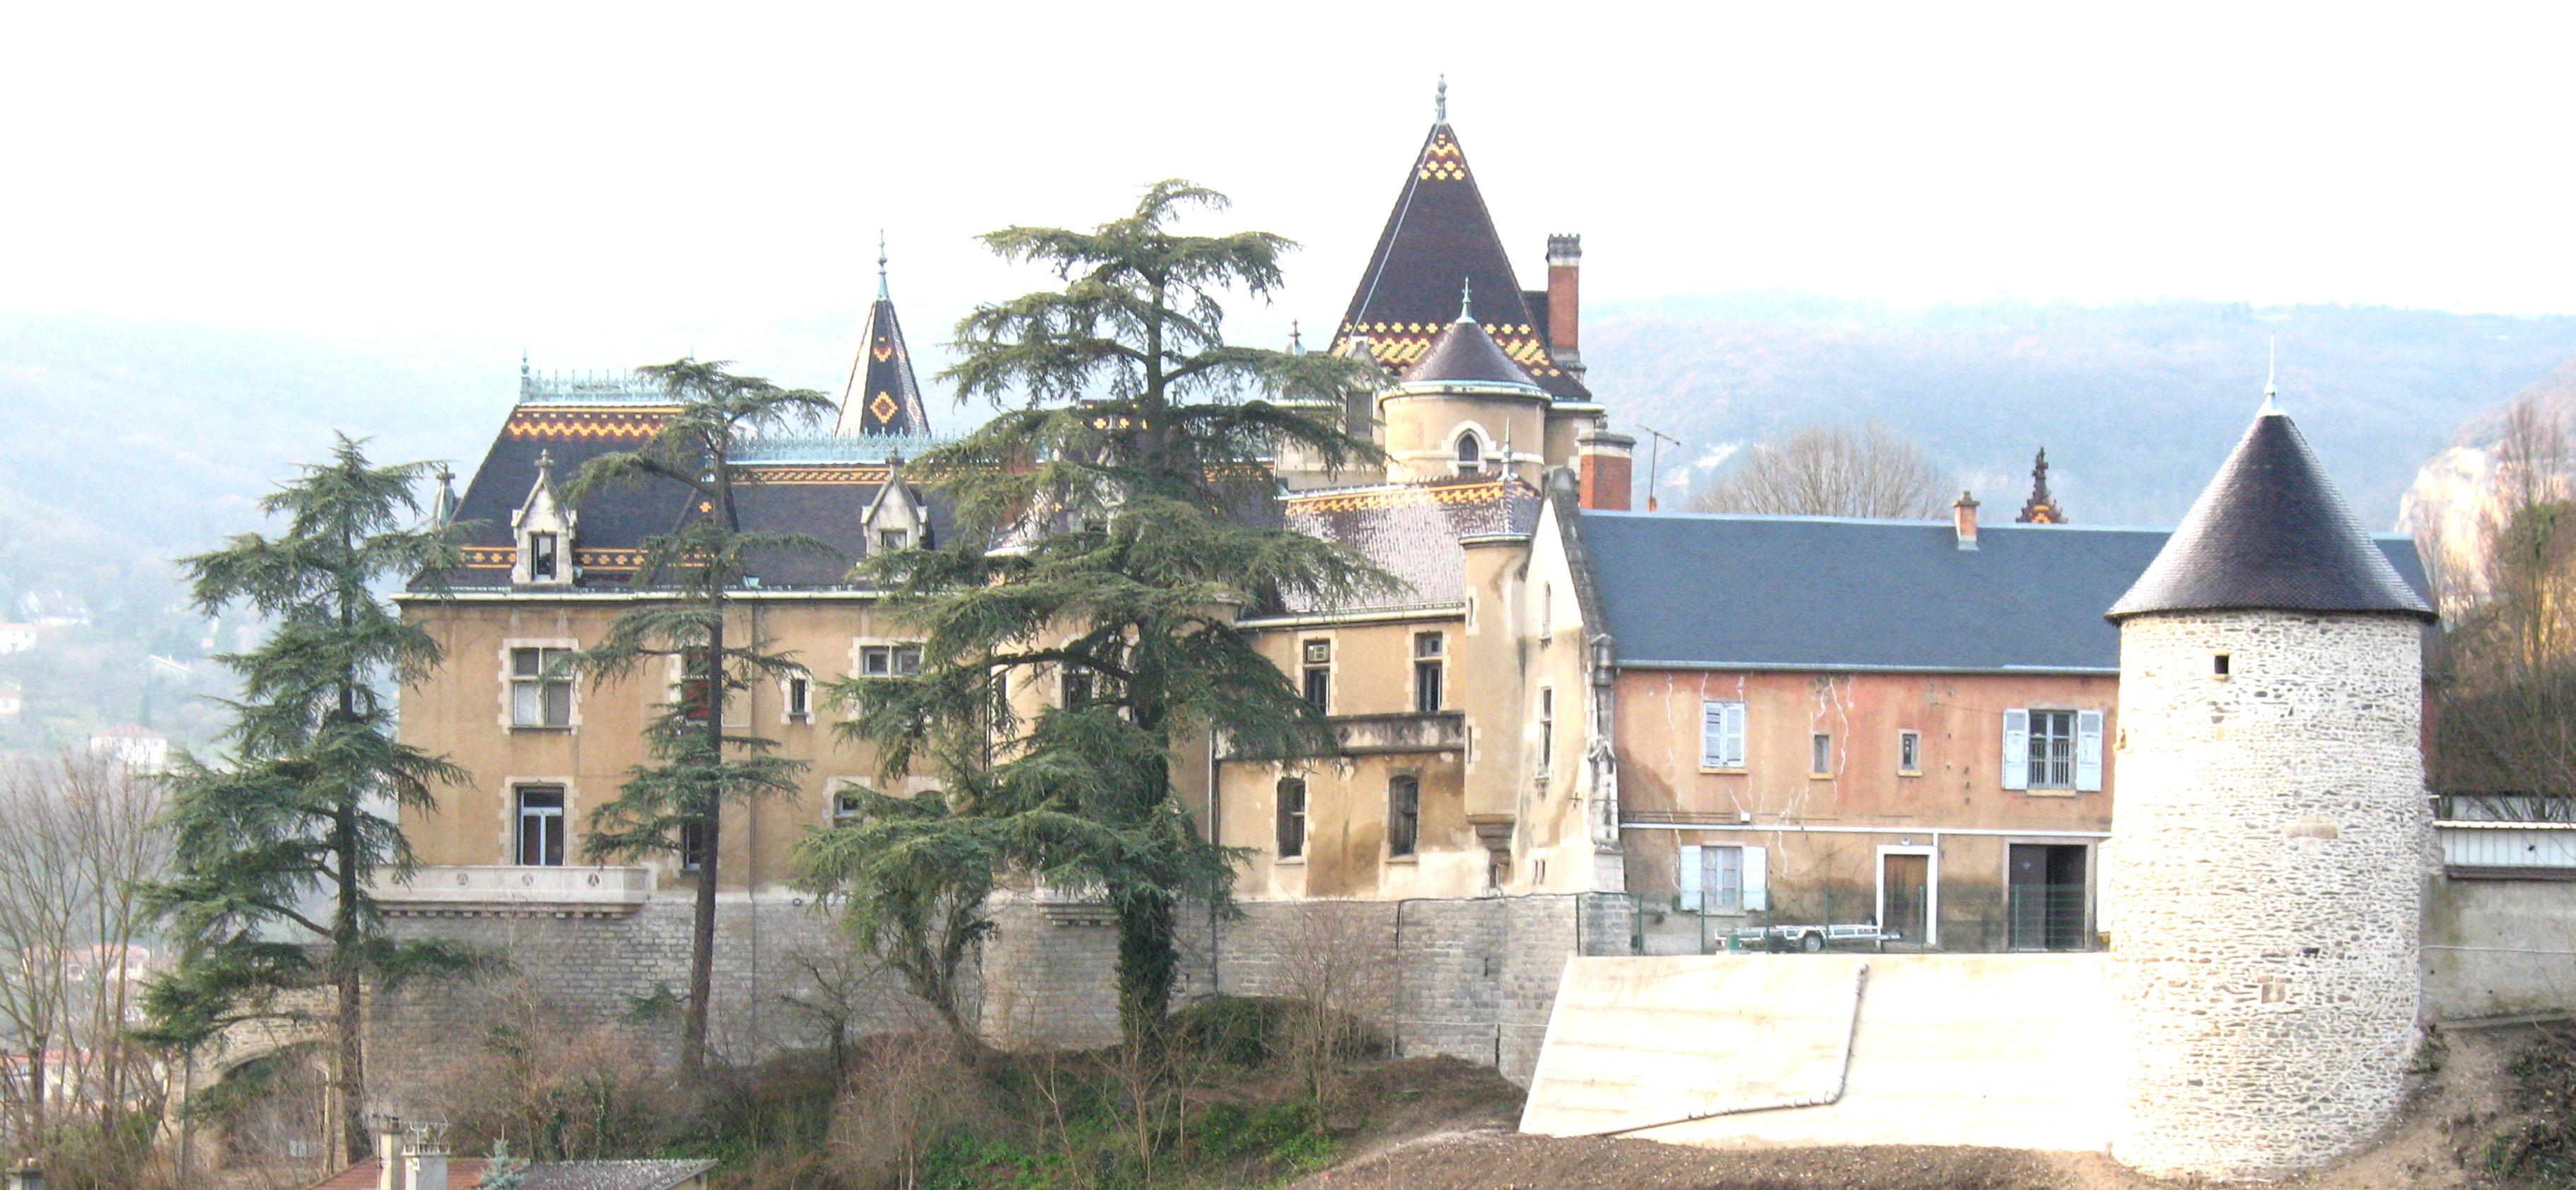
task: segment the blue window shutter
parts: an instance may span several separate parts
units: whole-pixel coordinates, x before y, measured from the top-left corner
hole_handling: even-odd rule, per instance
[[[2028,751],[2029,733],[2029,714],[2027,709],[2008,709],[2004,713],[2000,787],[2009,790],[2027,790],[2029,775]]]
[[[2097,710],[2078,711],[2076,751],[2076,788],[2080,791],[2100,791],[2103,787],[2103,749],[2104,713]]]
[[[1702,904],[1702,848],[1698,845],[1680,845],[1677,872],[1679,891],[1679,908],[1686,911],[1698,911]]]
[[[1743,907],[1747,912],[1767,911],[1767,853],[1763,846],[1748,845],[1742,848],[1743,854],[1742,871]]]

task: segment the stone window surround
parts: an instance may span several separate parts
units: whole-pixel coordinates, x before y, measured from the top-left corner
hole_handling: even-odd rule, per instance
[[[546,775],[508,775],[500,781],[497,801],[498,855],[506,857],[510,866],[518,866],[518,792],[522,787],[541,786],[557,788],[563,790],[565,833],[565,866],[583,865],[581,842],[583,836],[579,781],[569,774]]]
[[[500,643],[497,654],[498,678],[498,700],[497,722],[505,731],[561,733],[578,731],[583,726],[583,685],[577,678],[567,675],[571,688],[571,705],[567,725],[563,727],[525,726],[515,724],[512,713],[513,688],[515,679],[513,654],[516,649],[533,648],[577,651],[580,647],[578,639],[567,637],[505,637]]]

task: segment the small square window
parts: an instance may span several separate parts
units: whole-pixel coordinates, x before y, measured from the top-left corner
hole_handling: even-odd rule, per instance
[[[2224,653],[2213,655],[2213,674],[2218,677],[2227,677],[2231,675],[2232,663],[2232,655]]]
[[[922,651],[919,645],[878,645],[863,647],[861,651],[861,675],[868,677],[894,677],[915,675],[920,671]]]
[[[908,531],[901,529],[888,529],[879,531],[878,545],[881,551],[900,551],[908,548]]]
[[[1445,643],[1444,634],[1437,632],[1426,632],[1415,635],[1415,654],[1417,658],[1435,658],[1443,655]]]
[[[1308,640],[1303,643],[1304,662],[1308,665],[1324,665],[1330,663],[1330,640]]]

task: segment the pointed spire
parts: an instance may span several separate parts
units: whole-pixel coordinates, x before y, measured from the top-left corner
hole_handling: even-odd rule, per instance
[[[841,402],[841,412],[834,431],[838,434],[925,434],[930,431],[925,405],[888,288],[884,234],[880,231],[879,295],[870,308],[866,335],[857,354]]]
[[[2149,613],[2250,609],[2302,612],[2382,613],[2432,619],[2435,613],[2402,577],[2357,520],[2291,419],[2275,411],[2256,418],[2187,516],[2134,585],[2106,614],[2113,620]]]
[[[1462,279],[1460,310],[1456,321],[1463,323],[1472,323],[1476,320],[1473,315],[1473,293],[1472,278]]]
[[[442,462],[434,473],[439,486],[429,512],[429,524],[432,529],[444,528],[454,523],[459,503],[453,487],[454,474],[451,468]]]
[[[1397,372],[1425,357],[1435,339],[1453,322],[1462,278],[1473,281],[1473,316],[1529,376],[1557,399],[1588,402],[1594,398],[1582,381],[1557,364],[1540,329],[1545,319],[1533,311],[1532,296],[1522,290],[1456,133],[1444,120],[1431,128],[1407,174],[1367,266],[1363,270],[1332,342],[1337,354],[1354,339],[1365,338],[1379,363]]]
[[[1435,93],[1435,123],[1444,124],[1448,123],[1447,104],[1447,87],[1444,72],[1439,77]]]

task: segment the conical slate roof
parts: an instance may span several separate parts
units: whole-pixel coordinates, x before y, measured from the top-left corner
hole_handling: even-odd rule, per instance
[[[880,292],[870,309],[868,329],[843,396],[836,432],[840,434],[928,434],[929,428],[923,400],[885,281],[881,257]]]
[[[2114,620],[2147,613],[2233,609],[2399,614],[2431,620],[2435,614],[2374,545],[2291,420],[2268,403],[2191,510],[2135,584],[2106,614]]]
[[[1524,296],[1453,127],[1443,119],[1430,128],[1336,334],[1336,348],[1354,337],[1365,337],[1379,363],[1400,371],[1426,357],[1456,312],[1461,281],[1472,282],[1474,317],[1504,354],[1557,399],[1589,402],[1593,397],[1580,381],[1555,364],[1536,316]]]
[[[1510,387],[1529,391],[1535,396],[1540,391],[1530,375],[1512,360],[1480,325],[1463,315],[1440,334],[1428,351],[1401,376],[1404,384],[1447,384]]]

